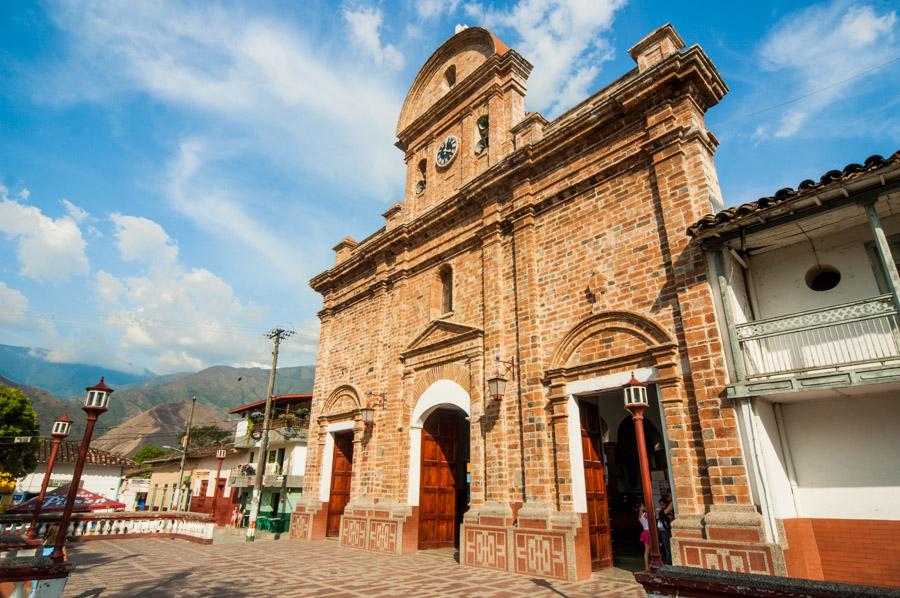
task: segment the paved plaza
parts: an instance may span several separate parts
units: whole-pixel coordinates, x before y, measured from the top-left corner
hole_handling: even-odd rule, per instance
[[[73,598],[132,596],[218,596],[374,597],[513,597],[518,596],[575,597],[602,596],[629,598],[645,596],[628,572],[617,570],[595,575],[591,580],[575,583],[541,580],[513,574],[459,566],[450,551],[432,551],[399,557],[343,548],[331,540],[308,543],[284,538],[278,541],[261,541],[251,544],[235,541],[204,545],[169,539],[141,539],[85,542],[74,546],[70,553],[77,566],[67,586],[65,596]]]

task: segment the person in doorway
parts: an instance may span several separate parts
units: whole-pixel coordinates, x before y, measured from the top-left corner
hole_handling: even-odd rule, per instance
[[[670,545],[671,531],[670,521],[666,511],[671,505],[666,500],[665,495],[660,500],[657,515],[657,526],[662,554],[662,559],[665,564],[672,564],[672,558]]]
[[[671,565],[673,557],[671,550],[671,530],[674,519],[674,504],[671,492],[667,490],[663,494],[661,504],[664,502],[665,506],[661,508],[660,519],[664,519],[666,531],[663,542],[665,546],[666,556],[666,563]]]
[[[643,502],[640,502],[638,510],[638,518],[642,527],[642,531],[640,536],[640,540],[644,548],[644,559],[645,571],[650,569],[650,539],[649,522],[646,508]]]
[[[229,526],[233,528],[238,528],[238,521],[240,514],[240,505],[235,505],[232,510]]]

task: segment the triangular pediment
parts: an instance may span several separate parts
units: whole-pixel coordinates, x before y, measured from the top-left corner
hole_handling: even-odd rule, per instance
[[[430,323],[407,347],[403,354],[406,355],[437,347],[464,341],[482,336],[483,332],[481,329],[445,320],[435,320]]]

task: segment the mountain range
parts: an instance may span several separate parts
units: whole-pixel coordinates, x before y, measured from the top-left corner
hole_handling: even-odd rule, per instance
[[[54,363],[44,360],[45,353],[33,349],[0,345],[0,384],[19,388],[30,398],[41,419],[41,432],[46,435],[54,419],[67,412],[74,421],[71,437],[77,438],[83,429],[83,415],[80,410],[84,388],[97,382],[101,374],[115,391],[110,398],[108,412],[100,416],[95,433],[96,447],[129,454],[148,442],[159,445],[177,443],[186,423],[192,396],[197,398],[195,425],[213,424],[226,429],[233,429],[227,411],[237,406],[264,399],[270,374],[268,369],[215,366],[196,372],[156,376],[148,372],[143,377],[89,365]],[[314,366],[297,366],[277,369],[275,394],[311,392],[314,378]]]
[[[95,384],[101,376],[105,376],[107,384],[115,388],[119,388],[129,384],[152,378],[154,374],[147,369],[141,374],[130,373],[107,369],[100,366],[72,363],[58,363],[47,360],[48,351],[42,349],[4,345],[0,345],[0,375],[23,385],[40,388],[62,399],[83,396],[85,387]]]

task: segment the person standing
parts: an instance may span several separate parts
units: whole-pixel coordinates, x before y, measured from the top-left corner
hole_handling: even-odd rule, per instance
[[[657,525],[662,553],[663,563],[671,565],[672,561],[671,545],[670,541],[671,537],[671,495],[666,492],[660,500],[657,515]],[[668,495],[668,502],[666,497]]]
[[[650,551],[650,541],[649,522],[646,508],[643,502],[639,503],[638,518],[642,527],[642,531],[640,536],[640,540],[644,548],[644,570],[647,571],[650,569],[650,563],[649,559]]]

